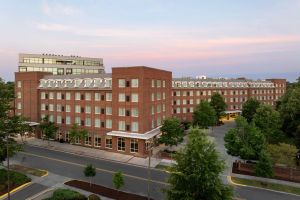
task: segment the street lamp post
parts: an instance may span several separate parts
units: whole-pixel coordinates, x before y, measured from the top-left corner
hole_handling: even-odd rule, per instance
[[[151,161],[152,151],[154,146],[154,142],[153,139],[149,142],[148,153],[148,179],[147,177],[148,181],[147,194],[148,200],[150,200],[150,191],[151,175]]]
[[[8,200],[10,200],[10,173],[9,158],[9,135],[7,132],[6,142],[7,142],[6,146],[7,162],[7,183],[8,191],[7,195],[8,194],[7,196]]]

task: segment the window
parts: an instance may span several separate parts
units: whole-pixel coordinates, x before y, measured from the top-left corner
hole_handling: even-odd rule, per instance
[[[151,114],[153,115],[155,113],[155,109],[153,105],[151,107]]]
[[[17,98],[20,99],[21,99],[22,95],[21,96],[21,92],[17,92]]]
[[[90,101],[91,99],[91,94],[89,93],[85,93],[85,100]]]
[[[49,99],[54,99],[54,93],[53,92],[49,92]]]
[[[49,120],[50,122],[54,122],[54,115],[49,115]]]
[[[131,96],[132,100],[132,102],[138,102],[138,94],[137,93],[133,93]]]
[[[89,106],[85,106],[85,113],[90,114],[91,112],[91,107]]]
[[[107,129],[111,129],[112,127],[112,120],[110,119],[106,119],[106,127]]]
[[[70,105],[66,105],[66,112],[71,112],[71,108]]]
[[[53,104],[49,104],[49,111],[54,111],[54,105]]]
[[[44,111],[46,107],[45,104],[41,104],[41,110]]]
[[[138,132],[138,122],[132,122],[131,125],[132,131],[134,132]]]
[[[59,124],[63,123],[62,122],[62,117],[59,115],[57,115],[56,122]]]
[[[164,113],[165,111],[165,104],[162,104],[162,109]]]
[[[119,88],[124,88],[125,86],[125,79],[118,79],[118,84]]]
[[[101,97],[100,93],[95,93],[94,95],[95,101],[100,101]]]
[[[106,107],[106,115],[112,115],[112,107]]]
[[[119,108],[119,113],[118,111],[119,116],[125,116],[125,108]]]
[[[163,100],[165,100],[165,92],[161,93],[163,94]]]
[[[95,106],[95,114],[100,114],[101,109],[100,108],[99,106]]]
[[[91,126],[91,118],[86,118],[85,121],[85,126]]]
[[[125,102],[125,93],[119,93],[119,102]]]
[[[138,112],[138,108],[132,108],[131,111],[131,116],[134,117],[138,117],[139,113]]]
[[[159,103],[156,108],[158,109],[156,109],[157,113],[161,113],[161,105]]]
[[[138,139],[131,139],[130,142],[130,151],[131,153],[135,153],[138,152]]]
[[[81,111],[81,107],[78,105],[76,105],[75,108],[75,113],[80,113]]]
[[[61,109],[61,104],[57,104],[56,106],[56,110],[57,112],[61,112],[62,108]]]
[[[21,81],[17,81],[17,87],[20,88],[22,87],[22,82]]]
[[[112,93],[106,93],[106,101],[112,101]]]
[[[95,122],[94,127],[99,128],[100,128],[100,123],[101,125],[100,120],[101,119],[95,119]]]
[[[66,95],[66,100],[70,100],[71,98],[71,93],[67,92]]]
[[[165,80],[163,80],[162,84],[163,82],[163,88],[165,88]]]
[[[160,126],[161,124],[161,118],[159,116],[157,119],[157,126]]]
[[[101,137],[99,136],[95,136],[94,141],[94,146],[97,147],[101,147]]]
[[[70,116],[66,116],[66,124],[69,125],[71,124],[71,120]]]
[[[119,121],[118,126],[118,130],[123,131],[125,131],[125,121]]]
[[[81,124],[81,120],[80,117],[75,117],[75,123],[79,125]]]
[[[155,96],[154,93],[151,93],[151,101],[154,101],[155,100]]]
[[[22,105],[19,101],[17,104],[17,109],[22,109]]]
[[[138,87],[138,82],[139,84],[138,79],[131,79],[131,87],[136,88]]]
[[[161,86],[161,80],[157,80],[157,88],[160,88]]]
[[[157,96],[156,94],[157,98],[157,100],[161,100],[161,93],[159,92],[157,92]]]
[[[56,97],[57,100],[61,100],[62,99],[61,92],[57,92]]]
[[[46,97],[45,92],[41,92],[41,99],[45,99]]]
[[[125,139],[123,138],[118,138],[118,151],[125,151]]]
[[[155,80],[151,80],[151,85],[153,89],[155,86]]]
[[[86,145],[90,146],[91,144],[91,135],[89,134],[85,139],[85,145]]]
[[[112,138],[110,137],[106,137],[105,140],[105,147],[109,149],[112,149]]]
[[[79,92],[76,92],[75,95],[75,100],[81,100],[81,96]]]

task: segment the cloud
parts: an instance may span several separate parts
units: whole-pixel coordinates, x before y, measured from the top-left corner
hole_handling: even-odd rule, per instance
[[[82,12],[77,8],[70,6],[57,3],[55,3],[49,4],[49,3],[45,1],[42,5],[42,12],[46,15],[53,17],[57,16],[58,15],[70,16],[74,16]]]

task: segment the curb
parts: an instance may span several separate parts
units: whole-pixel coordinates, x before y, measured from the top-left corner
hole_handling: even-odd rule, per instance
[[[269,189],[260,187],[253,186],[247,185],[236,183],[232,181],[231,176],[227,176],[227,181],[228,179],[229,184],[238,186],[242,187],[246,187],[258,189],[263,190],[274,192],[284,194],[291,195],[295,196],[300,197],[300,195],[292,193],[285,192],[276,190]]]
[[[10,191],[10,195],[11,194],[23,188],[32,183],[32,181],[28,182],[24,184],[17,187]],[[8,193],[3,194],[1,197],[0,195],[0,199],[7,197]]]
[[[53,188],[50,188],[46,189],[28,198],[26,198],[26,200],[30,200],[34,199],[47,192],[53,190]]]
[[[37,145],[29,144],[27,143],[28,146],[36,147],[37,148],[46,149],[58,152],[60,152],[73,155],[77,156],[90,158],[93,159],[108,161],[114,163],[120,163],[126,165],[139,167],[148,169],[146,168],[149,168],[143,165],[134,164],[125,162],[122,162],[118,161],[105,158],[100,158],[92,156],[82,155],[83,154],[78,154],[68,151],[61,150],[55,149],[49,149],[49,148]],[[165,172],[165,171],[158,169],[154,167],[151,167],[152,170],[161,171],[161,172]]]

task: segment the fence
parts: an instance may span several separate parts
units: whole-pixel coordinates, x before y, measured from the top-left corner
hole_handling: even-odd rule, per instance
[[[289,168],[276,166],[273,166],[273,178],[276,179],[289,181],[296,182],[300,183],[300,170],[296,169]],[[232,168],[232,172],[234,173],[248,175],[255,175],[255,164],[245,163],[243,163],[239,161],[235,161],[233,164]]]

